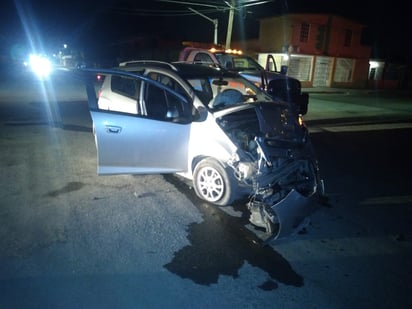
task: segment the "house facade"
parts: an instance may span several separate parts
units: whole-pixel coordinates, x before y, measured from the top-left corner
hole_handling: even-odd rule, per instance
[[[282,67],[287,70],[287,74],[300,80],[303,87],[322,87],[363,88],[368,86],[370,66],[369,64],[372,47],[361,45],[361,37],[364,25],[345,18],[333,15],[317,14],[289,14],[280,16],[260,19],[259,39],[252,46],[248,45],[248,50],[257,53],[256,57],[264,67],[268,53],[275,58],[278,69]]]

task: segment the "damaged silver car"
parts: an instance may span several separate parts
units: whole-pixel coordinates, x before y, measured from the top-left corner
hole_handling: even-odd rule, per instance
[[[307,130],[294,106],[287,102],[274,101],[270,96],[241,76],[221,69],[192,64],[149,61],[135,61],[130,64],[126,63],[115,69],[88,70],[88,72],[105,78],[98,92],[93,81],[88,84],[89,104],[98,155],[98,174],[134,174],[175,173],[191,181],[198,197],[217,206],[229,205],[238,200],[246,201],[251,223],[265,230],[264,240],[269,241],[287,236],[299,230],[313,211],[318,197],[323,195],[323,184],[319,176],[317,161],[312,148]]]

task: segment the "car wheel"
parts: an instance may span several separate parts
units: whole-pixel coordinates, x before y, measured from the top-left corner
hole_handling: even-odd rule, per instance
[[[225,168],[215,160],[211,159],[205,159],[200,162],[197,165],[194,172],[194,180],[193,178],[195,192],[200,198],[216,205],[222,206],[227,205],[232,202],[235,198],[237,183],[233,175],[228,168]]]

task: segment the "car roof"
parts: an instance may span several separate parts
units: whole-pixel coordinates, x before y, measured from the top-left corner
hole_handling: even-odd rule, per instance
[[[139,67],[143,68],[149,66],[169,69],[174,70],[176,70],[172,63],[162,61],[152,60],[133,60],[131,61],[127,61],[119,63],[119,65],[116,69],[121,69],[129,71],[133,70],[135,68],[139,68]]]
[[[234,72],[231,72],[224,69],[213,66],[207,66],[200,64],[195,64],[183,62],[167,62],[151,60],[136,60],[134,61],[129,61],[120,63],[119,67],[115,68],[127,71],[133,71],[138,69],[151,68],[162,69],[172,71],[183,78],[188,79],[192,78],[207,77],[239,77],[240,75]]]
[[[192,64],[180,62],[181,63],[173,63],[179,71],[179,75],[185,78],[206,77],[239,77],[240,75],[236,73],[228,71],[224,69],[213,66],[207,66],[200,64]]]

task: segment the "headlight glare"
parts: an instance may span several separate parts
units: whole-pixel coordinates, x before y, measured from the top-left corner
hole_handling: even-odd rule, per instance
[[[52,68],[50,60],[43,56],[32,54],[31,54],[29,58],[29,62],[31,70],[38,76],[41,77],[47,77],[50,73]]]

